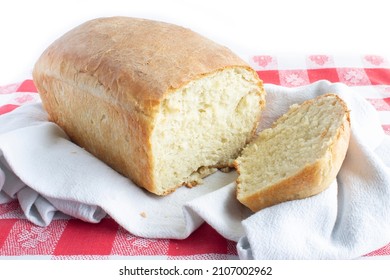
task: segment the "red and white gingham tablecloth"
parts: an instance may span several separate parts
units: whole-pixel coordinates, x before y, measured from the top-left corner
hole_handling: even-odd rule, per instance
[[[185,240],[146,239],[137,237],[127,232],[109,217],[105,218],[98,224],[91,224],[75,219],[56,219],[48,227],[39,227],[27,221],[17,201],[17,199],[8,203],[0,204],[0,259],[16,258],[21,259],[31,258],[48,259],[108,259],[131,258],[188,259],[237,259],[236,243],[225,239],[206,223],[199,228]],[[390,63],[385,57],[374,55],[351,56],[339,55],[297,55],[291,56],[257,55],[249,58],[249,62],[264,82],[290,87],[303,86],[323,79],[332,82],[340,82],[352,87],[372,104],[379,114],[382,126],[386,134],[390,135]],[[5,114],[20,106],[36,102],[40,100],[32,80],[27,79],[22,82],[4,86],[0,86],[0,114]],[[390,244],[362,257],[390,257]]]

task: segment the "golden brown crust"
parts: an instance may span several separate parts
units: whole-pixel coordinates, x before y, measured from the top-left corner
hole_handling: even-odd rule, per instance
[[[241,67],[254,71],[242,60],[228,49],[186,28],[166,23],[142,19],[123,17],[112,17],[91,20],[73,29],[57,40],[44,52],[35,68],[35,72],[43,72],[58,79],[83,84],[86,88],[93,87],[97,96],[119,105],[132,104],[146,115],[153,116],[155,108],[166,94],[185,85],[189,82],[223,69],[234,67]],[[113,95],[106,95],[109,91]]]
[[[50,120],[58,124],[74,142],[83,147],[103,161],[109,163],[111,167],[123,174],[131,178],[137,184],[142,184],[146,186],[153,186],[153,179],[147,171],[151,169],[151,162],[149,150],[151,145],[148,137],[152,128],[146,117],[142,114],[136,111],[130,112],[124,112],[121,107],[116,107],[100,99],[91,97],[90,92],[81,90],[73,85],[59,81],[50,77],[45,76],[38,79],[46,86],[40,87],[40,93],[44,102],[45,108],[49,114]],[[93,110],[88,109],[89,106],[94,106]],[[77,95],[77,99],[69,98]],[[134,165],[138,165],[138,169],[134,168]]]
[[[344,160],[349,145],[350,133],[350,118],[349,111],[344,102],[337,95],[331,94],[326,94],[334,96],[338,99],[343,106],[345,111],[345,119],[343,123],[339,128],[331,144],[323,157],[301,169],[298,173],[264,189],[261,189],[249,196],[242,196],[238,195],[239,190],[241,186],[240,177],[236,180],[237,185],[237,199],[251,210],[255,212],[270,206],[287,201],[306,198],[317,194],[327,189],[336,177]],[[233,163],[239,175],[240,173],[240,166],[237,160]],[[304,102],[311,104],[314,100],[309,100]],[[281,121],[280,118],[277,122]]]
[[[154,119],[161,101],[166,95],[192,81],[227,68],[240,67],[247,69],[257,78],[257,73],[228,49],[213,42],[188,29],[171,24],[141,19],[122,17],[110,17],[91,20],[75,28],[64,35],[47,48],[36,63],[33,72],[34,81],[42,97],[43,104],[53,121],[59,124],[75,143],[83,147],[141,186],[154,193],[166,194],[174,190],[174,188],[164,193],[157,193],[153,171],[154,159],[151,150],[150,136],[154,127]],[[263,83],[258,79],[259,88]]]

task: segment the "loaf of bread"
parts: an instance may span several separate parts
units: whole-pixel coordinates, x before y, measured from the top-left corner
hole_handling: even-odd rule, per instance
[[[33,78],[51,120],[64,129],[71,139],[138,185],[157,195],[166,195],[182,185],[192,186],[200,182],[202,178],[219,168],[230,166],[246,144],[253,138],[265,101],[263,85],[256,72],[246,63],[228,49],[188,29],[171,24],[143,19],[120,17],[110,17],[91,20],[73,29],[58,39],[44,51],[34,67]]]
[[[311,100],[306,101],[300,105],[293,105],[288,112],[279,118],[272,127],[259,133],[258,137],[245,148],[242,154],[234,163],[239,174],[237,181],[237,199],[253,211],[258,211],[264,208],[286,201],[305,198],[319,193],[326,189],[336,177],[346,155],[350,136],[350,122],[349,111],[346,105],[336,94],[325,94]]]

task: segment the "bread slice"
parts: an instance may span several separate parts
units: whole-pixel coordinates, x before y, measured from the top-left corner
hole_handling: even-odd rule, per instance
[[[253,211],[258,211],[264,208],[286,201],[305,198],[319,193],[328,187],[336,177],[345,157],[349,142],[350,134],[350,122],[349,111],[345,103],[336,94],[325,94],[311,100],[306,101],[299,105],[292,105],[289,111],[278,119],[271,128],[266,129],[259,133],[258,137],[244,149],[242,154],[234,163],[239,175],[237,181],[237,199]]]
[[[123,17],[97,18],[84,23],[65,34],[48,47],[35,64],[33,78],[51,120],[61,126],[74,142],[87,150],[138,185],[155,194],[166,195],[182,185],[193,186],[217,168],[231,165],[243,148],[253,137],[265,102],[263,85],[257,74],[249,65],[228,49],[188,29],[167,23],[143,19]]]

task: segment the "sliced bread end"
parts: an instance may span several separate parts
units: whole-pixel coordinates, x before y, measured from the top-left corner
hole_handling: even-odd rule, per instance
[[[237,158],[234,164],[239,175],[237,181],[237,199],[253,211],[258,211],[262,209],[282,202],[310,197],[323,191],[332,183],[340,169],[348,148],[350,135],[350,120],[349,111],[344,101],[334,94],[324,94],[314,99],[308,100],[299,105],[292,105],[290,110],[276,121],[271,128],[263,130],[244,150],[241,156]]]

